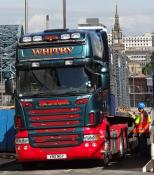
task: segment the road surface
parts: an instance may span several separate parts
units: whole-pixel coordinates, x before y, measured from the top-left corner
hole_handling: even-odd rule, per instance
[[[97,161],[88,161],[90,160],[82,161],[56,161],[44,164],[41,163],[31,170],[23,170],[22,166],[16,162],[12,165],[4,167],[0,169],[0,175],[96,175],[94,174],[101,175],[135,175],[146,174],[142,172],[142,167],[148,162],[147,158],[141,158],[136,155],[127,154],[125,158],[122,160],[113,160],[110,162],[108,167],[104,167],[99,165]],[[153,173],[146,173],[152,175],[151,174]]]

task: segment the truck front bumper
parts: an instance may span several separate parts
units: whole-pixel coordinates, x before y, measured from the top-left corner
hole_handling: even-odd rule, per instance
[[[59,148],[35,148],[31,147],[31,145],[27,143],[24,144],[16,143],[16,152],[17,160],[20,162],[40,161],[59,160],[87,159],[103,159],[104,157],[104,146],[105,138],[102,136],[99,140],[95,141],[83,141],[80,145],[76,146]],[[18,133],[16,136],[16,138],[24,138],[28,137],[28,135],[27,131],[25,131]],[[90,132],[90,134],[96,134],[96,130],[92,129]]]

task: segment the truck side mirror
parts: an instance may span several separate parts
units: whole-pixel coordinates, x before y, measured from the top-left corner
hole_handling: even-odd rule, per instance
[[[12,79],[6,79],[5,84],[5,91],[7,95],[12,95],[13,96],[14,95],[13,90],[13,83]]]

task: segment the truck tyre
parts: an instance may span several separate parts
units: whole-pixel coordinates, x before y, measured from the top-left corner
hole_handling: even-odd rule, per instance
[[[110,136],[108,128],[106,131],[106,137],[104,145],[104,153],[103,157],[105,157],[103,159],[99,160],[99,165],[102,166],[106,166],[104,167],[108,166],[109,162],[111,158],[110,147]]]
[[[105,143],[103,144],[105,144],[104,148],[105,150],[103,162],[104,166],[108,166],[108,164],[111,158],[110,147],[110,136],[109,129],[107,129],[106,132],[106,136]]]
[[[121,159],[124,157],[124,151],[125,153],[124,148],[124,143],[123,132],[121,132],[120,139],[119,151],[118,158]]]

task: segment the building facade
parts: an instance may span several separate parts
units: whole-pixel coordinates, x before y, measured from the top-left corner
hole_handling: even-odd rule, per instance
[[[148,49],[152,47],[152,34],[150,33],[146,33],[142,36],[129,36],[123,37],[123,43],[125,47],[125,50],[135,49],[135,48],[143,50],[150,50]]]
[[[137,105],[139,102],[143,101],[147,107],[152,107],[153,100],[152,91],[153,93],[152,83],[148,83],[153,81],[151,77],[146,77],[146,76],[142,74],[139,76],[133,76],[129,77],[129,89],[130,99],[130,103],[132,107]]]
[[[119,19],[118,10],[117,3],[116,6],[115,21],[114,28],[112,30],[112,39],[111,37],[112,41],[112,46],[113,50],[115,50],[119,52],[123,52],[124,51],[123,38],[122,31],[120,27]]]
[[[112,30],[112,34],[109,34],[108,37],[110,43],[113,43],[111,44],[112,48],[112,51],[110,65],[110,77],[111,95],[112,93],[116,100],[115,102],[117,108],[126,108],[130,107],[130,102],[128,90],[128,58],[124,53],[125,48],[124,48],[122,31],[120,27],[118,11],[118,6],[116,5],[115,19],[115,23],[113,28]]]
[[[112,33],[108,34],[108,43],[116,54],[113,58],[114,58],[114,66],[112,71],[116,72],[116,76],[115,74],[116,79],[113,78],[113,81],[117,83],[115,84],[118,86],[113,85],[113,91],[117,91],[119,106],[126,100],[126,101],[130,100],[130,106],[132,107],[136,107],[137,103],[143,100],[146,104],[146,106],[151,106],[152,102],[152,86],[149,86],[148,83],[147,83],[150,77],[146,77],[146,76],[142,74],[142,70],[145,66],[146,64],[150,62],[150,57],[153,49],[154,39],[154,35],[150,34],[151,33],[146,33],[142,36],[127,36],[127,37],[122,35],[122,31],[120,27],[119,20],[118,10],[116,4],[115,22],[113,30],[112,28]],[[129,81],[127,81],[128,71],[129,73]],[[112,76],[110,79],[112,80]]]
[[[123,36],[122,39],[122,43],[124,48],[123,52],[128,56],[129,63],[128,61],[129,71],[129,75],[136,74],[134,75],[139,74],[137,75],[141,74],[142,70],[145,66],[147,64],[150,62],[150,58],[153,50],[154,50],[154,35],[150,33],[146,33],[142,36]],[[114,46],[114,37],[113,32],[109,34],[108,35],[108,42],[109,46],[115,47]]]

